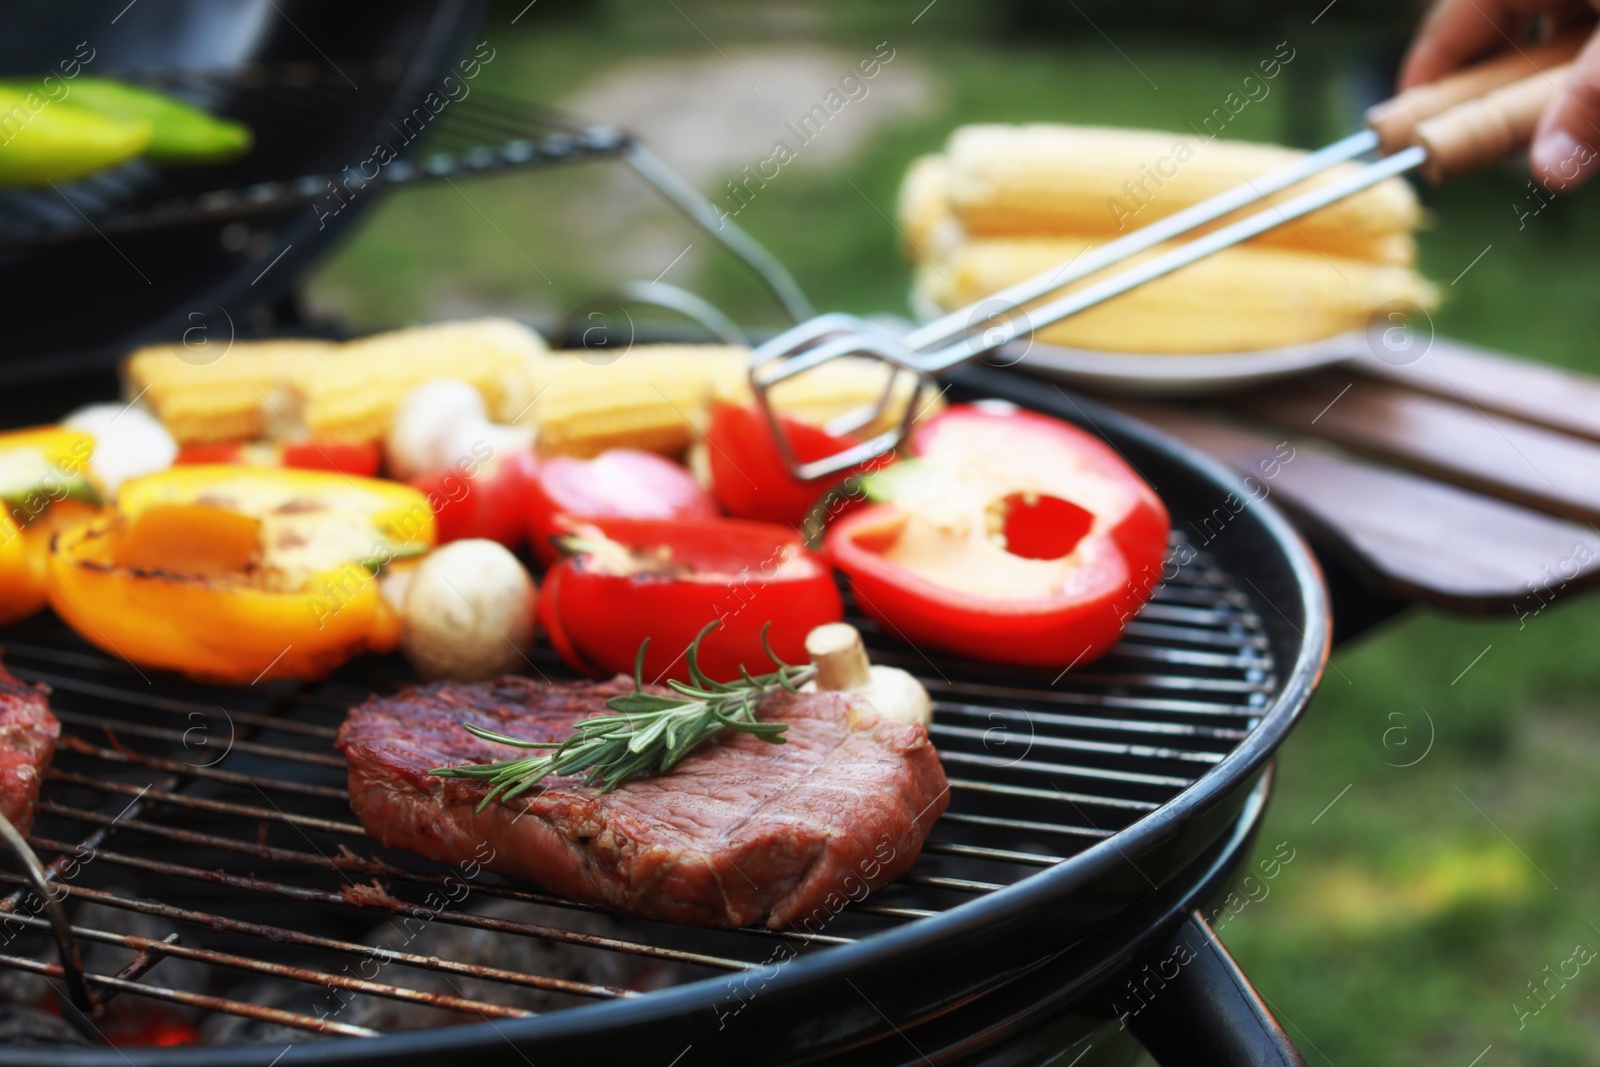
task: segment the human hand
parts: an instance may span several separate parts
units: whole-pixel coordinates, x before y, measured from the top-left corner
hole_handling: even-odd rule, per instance
[[[1549,37],[1593,23],[1593,9],[1600,9],[1599,0],[1439,0],[1425,19],[1401,67],[1400,90],[1431,81],[1494,54],[1520,47],[1534,27]],[[1571,191],[1589,180],[1596,171],[1600,142],[1600,33],[1592,34],[1575,60],[1571,75],[1542,116],[1530,148],[1530,167],[1552,191]]]

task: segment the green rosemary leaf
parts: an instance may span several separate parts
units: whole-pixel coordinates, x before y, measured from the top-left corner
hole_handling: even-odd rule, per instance
[[[608,702],[609,707],[628,716],[642,715],[671,710],[680,706],[682,701],[671,697],[635,692],[611,698]]]
[[[778,670],[766,675],[753,675],[741,664],[737,681],[717,682],[703,672],[698,655],[701,642],[719,625],[715,620],[701,630],[684,654],[692,683],[671,680],[667,683],[674,695],[646,692],[643,674],[647,641],[642,643],[634,665],[634,692],[614,696],[606,702],[611,714],[585,718],[574,723],[571,735],[561,742],[534,742],[464,723],[464,727],[478,738],[522,748],[549,749],[545,754],[491,763],[434,768],[428,773],[442,777],[487,780],[491,786],[476,810],[481,812],[495,799],[508,803],[550,776],[582,776],[585,784],[609,791],[635,775],[669,770],[703,742],[728,729],[747,733],[770,743],[784,743],[787,724],[758,721],[760,702],[776,691],[794,692],[815,673],[810,667],[786,664],[774,654],[768,640],[769,621],[762,629],[762,646]]]
[[[532,741],[503,734],[469,723],[462,723],[463,727],[470,733],[482,739],[525,748],[554,748],[559,746],[560,742],[546,742]]]

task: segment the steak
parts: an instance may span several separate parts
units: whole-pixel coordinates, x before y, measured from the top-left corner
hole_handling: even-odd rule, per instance
[[[725,732],[695,750],[664,774],[627,780],[610,793],[581,784],[581,777],[549,777],[510,803],[494,800],[481,814],[474,811],[490,787],[482,780],[430,777],[428,769],[450,764],[490,762],[532,754],[477,738],[461,727],[463,722],[534,741],[561,741],[578,718],[607,713],[605,699],[633,689],[623,676],[608,682],[559,685],[510,676],[488,684],[432,683],[368,701],[352,710],[335,742],[347,757],[352,808],[378,841],[449,864],[477,864],[578,901],[648,918],[690,925],[731,928],[757,923],[818,929],[849,902],[900,877],[915,860],[929,829],[947,805],[948,786],[936,754],[922,726],[867,715],[852,726],[850,698],[838,693],[773,694],[761,705],[760,719],[787,723],[786,744],[772,744],[743,733]]]
[[[44,771],[52,759],[60,728],[48,705],[48,687],[26,683],[16,678],[0,664],[0,813],[25,835],[31,827]]]

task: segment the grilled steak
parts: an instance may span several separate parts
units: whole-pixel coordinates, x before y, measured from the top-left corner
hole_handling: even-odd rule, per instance
[[[0,664],[0,812],[22,833],[26,834],[31,826],[44,770],[52,758],[59,733],[59,724],[49,709],[47,701],[48,687],[19,681]]]
[[[474,810],[489,787],[480,780],[429,777],[430,767],[469,762],[491,762],[530,753],[477,739],[461,727],[462,721],[532,740],[560,741],[578,718],[605,712],[604,700],[632,688],[628,680],[560,686],[509,676],[491,684],[434,683],[369,701],[351,711],[336,740],[348,761],[351,804],[367,830],[380,841],[449,864],[480,861],[491,870],[529,880],[572,899],[654,919],[701,926],[736,927],[754,923],[819,929],[846,903],[903,875],[948,801],[946,778],[923,727],[874,717],[849,727],[847,698],[838,693],[774,694],[762,704],[761,719],[789,723],[784,745],[729,732],[704,744],[665,774],[626,781],[610,794],[555,775],[508,804],[496,800],[479,815]]]

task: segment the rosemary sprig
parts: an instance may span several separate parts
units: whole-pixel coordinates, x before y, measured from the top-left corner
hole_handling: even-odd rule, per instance
[[[692,684],[668,680],[675,697],[645,692],[643,668],[648,639],[639,647],[634,670],[635,691],[610,698],[606,706],[618,714],[589,717],[574,723],[572,735],[560,742],[533,742],[464,723],[464,728],[479,738],[521,748],[553,750],[542,755],[485,764],[472,764],[435,768],[428,773],[443,777],[488,779],[493,786],[476,809],[480,812],[500,794],[507,803],[548,776],[586,773],[585,785],[600,784],[607,793],[627,778],[643,773],[666,771],[706,739],[729,729],[749,733],[771,743],[783,743],[787,724],[757,721],[756,713],[764,697],[780,689],[793,693],[815,673],[810,665],[788,665],[773,652],[767,638],[770,621],[762,630],[763,649],[778,669],[770,674],[752,676],[741,664],[739,681],[719,682],[708,677],[697,662],[700,643],[719,624],[714,620],[701,630],[684,654]]]

